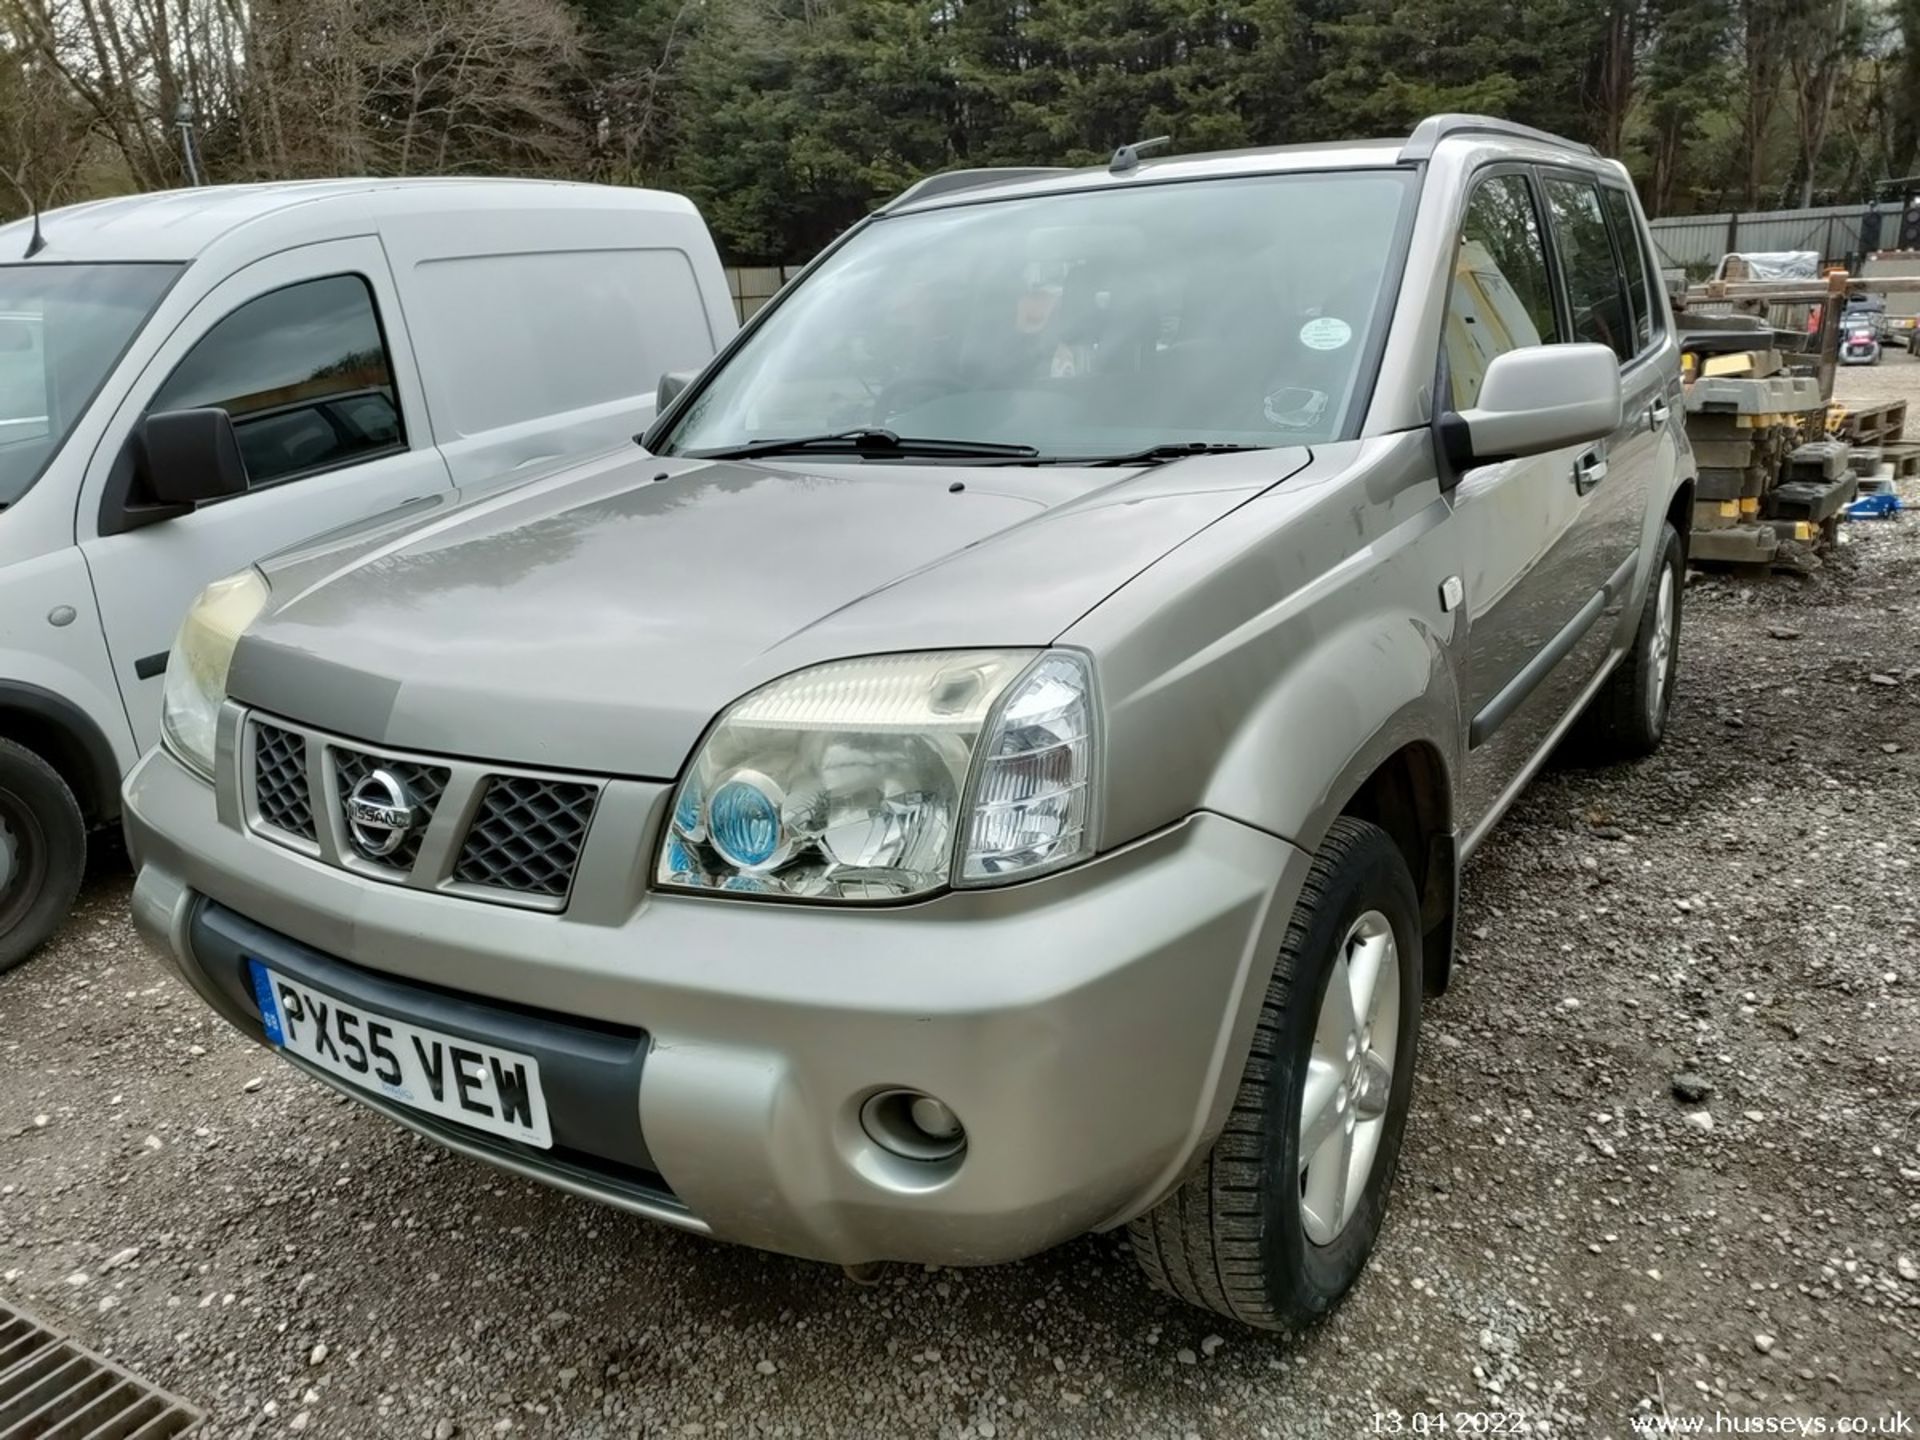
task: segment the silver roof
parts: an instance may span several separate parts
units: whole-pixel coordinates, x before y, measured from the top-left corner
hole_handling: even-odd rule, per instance
[[[87,202],[42,212],[41,223],[48,247],[30,264],[80,260],[191,260],[237,229],[302,208],[316,224],[345,215],[395,214],[485,204],[489,209],[579,207],[693,210],[684,198],[657,191],[553,181],[457,178],[338,179],[173,189]],[[22,260],[32,231],[31,220],[22,219],[0,227],[0,265]]]

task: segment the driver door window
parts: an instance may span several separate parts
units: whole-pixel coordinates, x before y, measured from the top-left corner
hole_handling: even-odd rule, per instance
[[[148,407],[152,412],[207,407],[224,409],[232,418],[251,486],[255,488],[405,450],[405,436],[387,351],[369,285],[357,275],[337,275],[287,286],[242,305],[212,327],[171,373]]]
[[[1474,406],[1489,363],[1498,355],[1529,346],[1555,343],[1560,340],[1542,227],[1529,182],[1522,174],[1512,173],[1489,177],[1475,189],[1465,213],[1445,320],[1444,346],[1454,410]]]

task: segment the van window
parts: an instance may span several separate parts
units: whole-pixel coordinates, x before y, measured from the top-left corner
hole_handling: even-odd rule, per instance
[[[1610,186],[1602,188],[1603,200],[1626,271],[1635,319],[1636,355],[1649,349],[1655,336],[1655,315],[1653,297],[1644,251],[1639,242],[1639,230],[1630,198],[1624,190]]]
[[[661,248],[468,256],[424,261],[416,267],[417,295],[424,317],[414,326],[441,442],[650,394],[665,371],[700,368],[713,354],[715,343],[692,265],[683,251]]]
[[[184,357],[152,400],[149,412],[199,408],[224,408],[232,419],[251,485],[256,486],[393,453],[406,445],[388,356],[370,288],[358,275],[340,275],[295,284],[249,301],[220,320]]]
[[[1485,179],[1473,192],[1464,219],[1450,292],[1444,342],[1455,410],[1475,404],[1488,366],[1497,355],[1524,347],[1554,343],[1559,339],[1544,238],[1528,180],[1516,173]]]
[[[67,264],[40,262],[0,266],[0,510],[20,500],[40,477],[179,272],[178,265],[142,263]]]
[[[1543,182],[1569,298],[1574,340],[1609,345],[1623,362],[1631,358],[1636,350],[1624,280],[1602,211],[1598,190],[1594,182],[1552,175]]]

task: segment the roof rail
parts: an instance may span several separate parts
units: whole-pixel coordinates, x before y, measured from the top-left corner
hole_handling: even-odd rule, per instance
[[[1109,163],[1109,172],[1113,174],[1124,174],[1138,168],[1143,153],[1151,149],[1158,149],[1171,145],[1173,139],[1169,134],[1122,145],[1115,150]]]
[[[884,211],[947,194],[992,184],[1013,182],[1070,173],[1070,167],[1039,166],[1023,167],[1008,166],[963,169],[940,172],[923,178],[879,208]]]
[[[1493,117],[1458,113],[1444,113],[1427,117],[1417,125],[1399,153],[1398,159],[1402,162],[1429,159],[1442,140],[1464,134],[1502,135],[1595,155],[1599,153],[1594,147],[1530,126]]]

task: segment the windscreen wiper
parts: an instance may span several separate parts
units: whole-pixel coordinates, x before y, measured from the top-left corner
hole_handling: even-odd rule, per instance
[[[754,441],[735,446],[684,452],[688,458],[738,460],[793,454],[851,455],[863,458],[915,457],[1032,459],[1038,453],[1034,447],[1026,445],[901,436],[885,428],[863,428],[808,437],[790,437]]]
[[[1053,465],[1114,466],[1159,464],[1199,456],[1271,449],[1267,445],[1196,441],[1192,442],[1165,442],[1127,453],[1089,456],[1045,456],[1039,463]]]

